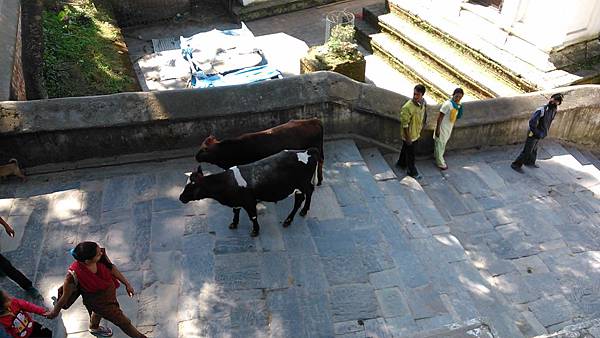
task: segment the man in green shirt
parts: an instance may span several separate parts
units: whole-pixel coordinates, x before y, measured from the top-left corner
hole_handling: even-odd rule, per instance
[[[415,142],[419,139],[421,131],[426,121],[426,103],[423,97],[426,91],[425,85],[419,84],[414,87],[413,98],[405,103],[401,110],[400,115],[403,143],[399,158],[396,165],[403,169],[407,168],[407,174],[416,179],[421,179],[422,177],[418,172],[415,165],[415,154],[414,152]]]

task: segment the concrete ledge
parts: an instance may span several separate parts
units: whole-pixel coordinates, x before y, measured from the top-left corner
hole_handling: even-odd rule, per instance
[[[408,98],[383,89],[353,81],[336,73],[319,72],[306,75],[234,87],[120,94],[102,96],[29,101],[0,102],[0,161],[15,157],[26,167],[37,165],[137,153],[196,147],[209,133],[222,138],[259,130],[297,118],[319,117],[323,121],[327,135],[340,134],[356,135],[396,149],[400,147],[400,121],[395,115]],[[529,116],[534,109],[547,102],[551,92],[537,92],[514,97],[465,103],[465,117],[458,122],[448,148],[457,149],[509,144],[524,141]],[[600,85],[573,86],[560,90],[567,95],[551,131],[551,136],[594,149],[600,148]],[[430,106],[428,123],[419,146],[419,153],[430,153],[432,148],[432,133],[439,106]]]

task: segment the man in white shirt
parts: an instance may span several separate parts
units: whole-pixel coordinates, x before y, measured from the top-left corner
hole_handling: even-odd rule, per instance
[[[444,159],[445,147],[451,135],[455,122],[462,117],[463,109],[462,104],[459,103],[464,95],[464,91],[460,88],[456,88],[453,93],[452,97],[444,102],[441,107],[437,120],[436,128],[433,136],[434,140],[434,155],[437,167],[441,170],[447,170],[448,168]]]

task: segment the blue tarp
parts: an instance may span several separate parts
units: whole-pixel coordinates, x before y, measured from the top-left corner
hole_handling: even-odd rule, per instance
[[[190,72],[190,85],[194,88],[205,88],[244,84],[283,77],[281,72],[269,65],[262,52],[255,43],[254,36],[250,30],[242,23],[242,29],[225,30],[221,31],[215,29],[208,32],[196,34],[189,38],[180,37],[182,58],[188,61]]]
[[[238,71],[224,75],[218,75],[207,76],[200,71],[192,74],[191,85],[194,88],[200,88],[217,87],[242,84],[262,81],[272,79],[281,78],[282,74],[276,69],[268,65],[259,66],[242,69]]]

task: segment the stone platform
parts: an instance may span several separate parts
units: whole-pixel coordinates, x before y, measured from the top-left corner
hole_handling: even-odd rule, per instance
[[[40,168],[24,184],[12,179],[0,185],[0,214],[14,226],[18,234],[13,240],[2,235],[2,253],[35,282],[48,306],[72,259],[67,250],[81,240],[97,240],[136,288],[137,295],[130,300],[120,288],[118,297],[125,312],[148,337],[465,337],[530,337],[558,331],[564,327],[600,317],[600,171],[581,153],[547,140],[540,152],[540,169],[531,169],[520,175],[509,168],[510,161],[520,150],[520,145],[447,155],[448,172],[439,172],[428,159],[416,163],[426,178],[418,182],[389,167],[394,155],[385,157],[375,148],[359,150],[351,140],[327,142],[324,185],[316,189],[308,217],[297,217],[288,229],[280,224],[291,208],[292,198],[259,208],[260,237],[249,237],[250,223],[243,212],[238,230],[227,229],[233,212],[213,201],[199,201],[183,205],[177,199],[187,179],[185,173],[196,167],[192,149],[184,158],[167,160],[139,157],[138,162],[109,165],[99,160],[93,168],[46,173]],[[55,326],[56,337],[89,337],[87,314],[79,302],[50,325]],[[9,279],[0,279],[1,287],[19,297],[26,297]],[[206,171],[217,171],[216,167],[204,166]],[[115,337],[125,337],[117,328]]]

